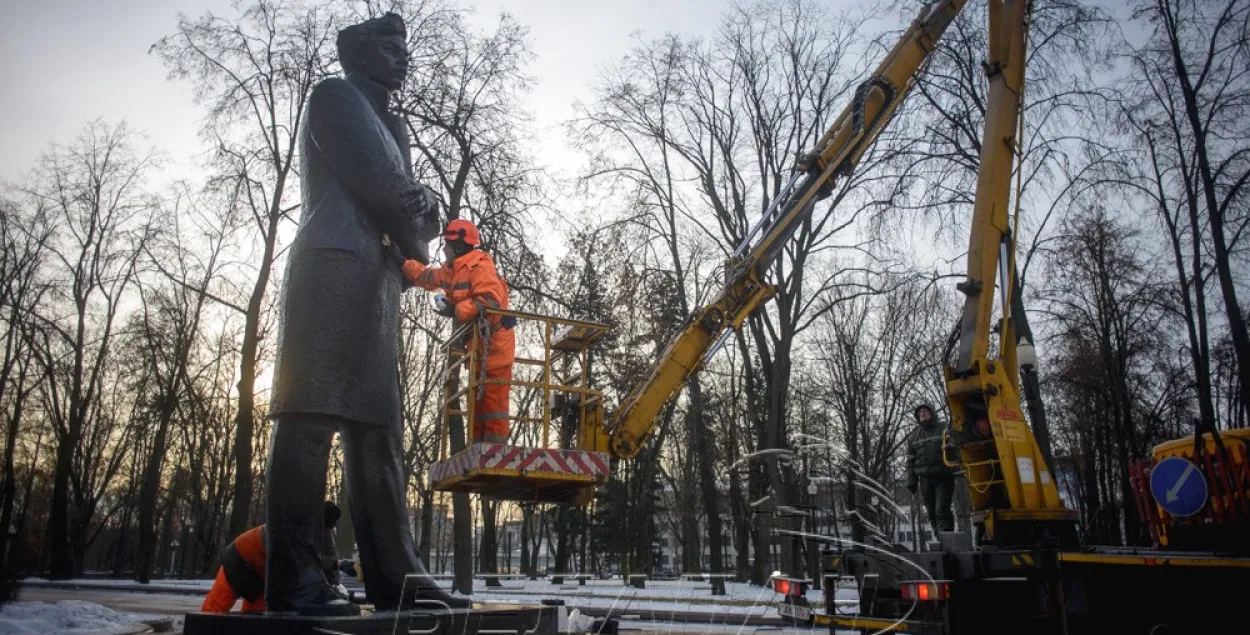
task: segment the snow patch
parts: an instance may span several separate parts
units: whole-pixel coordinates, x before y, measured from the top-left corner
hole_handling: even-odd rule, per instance
[[[0,607],[0,635],[130,635],[147,631],[149,626],[139,621],[137,616],[116,612],[98,604],[75,600],[63,600],[53,604],[38,602],[15,602]]]

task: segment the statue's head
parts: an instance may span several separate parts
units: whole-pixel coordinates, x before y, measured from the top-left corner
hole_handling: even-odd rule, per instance
[[[336,44],[340,62],[345,72],[360,72],[389,90],[398,90],[402,85],[408,71],[408,53],[406,45],[406,30],[403,18],[393,13],[388,13],[383,16],[344,28],[338,33]]]

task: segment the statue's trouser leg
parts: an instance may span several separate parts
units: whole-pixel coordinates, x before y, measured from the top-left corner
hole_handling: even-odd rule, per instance
[[[267,530],[265,602],[270,611],[312,610],[337,598],[323,575],[317,544],[323,534],[326,476],[331,442],[337,423],[334,418],[319,416],[282,416],[275,421],[269,457],[267,495]]]
[[[469,600],[453,597],[442,590],[428,574],[417,552],[411,531],[411,522],[406,512],[405,495],[406,491],[402,459],[402,431],[399,427],[350,423],[343,426],[341,432],[349,500],[367,598],[379,609],[398,608],[402,593],[406,605],[414,596],[430,601],[417,604],[416,608],[437,608],[437,601],[453,607],[469,606]]]

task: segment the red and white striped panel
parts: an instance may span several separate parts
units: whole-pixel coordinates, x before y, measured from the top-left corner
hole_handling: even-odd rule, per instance
[[[472,466],[472,459],[468,452],[455,455],[447,460],[436,462],[430,466],[430,479],[432,483],[437,483],[457,475],[463,474],[469,470]]]
[[[490,443],[478,443],[469,447],[467,451],[442,462],[435,463],[430,470],[432,481],[436,482],[477,469],[507,469],[528,472],[539,472],[553,474],[590,475],[605,480],[609,474],[609,462],[607,453],[589,451],[536,448]]]

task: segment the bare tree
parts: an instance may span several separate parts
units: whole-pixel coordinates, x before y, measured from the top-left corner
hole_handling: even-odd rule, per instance
[[[1100,439],[1101,457],[1087,452],[1086,461],[1098,460],[1115,470],[1104,475],[1104,480],[1116,485],[1103,491],[1104,504],[1109,505],[1115,522],[1106,525],[1107,538],[1120,543],[1119,525],[1122,518],[1127,541],[1136,542],[1139,527],[1129,477],[1129,464],[1150,447],[1141,418],[1141,378],[1157,371],[1143,360],[1159,342],[1158,333],[1165,330],[1167,315],[1159,306],[1165,290],[1144,255],[1139,232],[1100,207],[1082,209],[1064,222],[1064,231],[1049,264],[1048,283],[1042,293],[1047,306],[1045,315],[1057,330],[1068,359],[1058,388],[1071,392],[1082,388],[1095,394],[1086,404],[1099,409],[1070,411],[1069,417],[1098,414],[1098,418],[1082,420],[1103,422],[1110,434]]]
[[[255,470],[253,444],[257,413],[254,384],[261,346],[267,297],[278,252],[279,226],[297,206],[296,151],[306,103],[314,85],[331,72],[337,23],[328,7],[277,0],[253,0],[231,18],[208,13],[196,19],[180,14],[175,32],[158,40],[152,47],[169,69],[171,78],[193,82],[198,100],[209,108],[201,133],[213,146],[213,165],[220,185],[231,187],[250,214],[259,254],[241,268],[248,272],[250,284],[237,292],[245,301],[221,300],[244,317],[234,441],[235,469],[233,499],[228,535],[234,537],[249,528],[253,503]]]
[[[647,228],[657,264],[675,273],[682,312],[687,313],[712,290],[716,256],[729,256],[790,175],[793,157],[810,147],[825,130],[828,114],[851,94],[859,69],[854,52],[863,19],[838,14],[799,0],[758,2],[733,9],[711,43],[692,42],[673,36],[641,45],[608,75],[595,104],[585,109],[575,127],[582,145],[596,154],[586,178],[614,182],[628,188],[637,221]],[[850,194],[870,180],[871,166],[882,158],[870,151],[859,168],[801,228],[772,269],[777,301],[750,318],[746,337],[738,337],[755,419],[756,450],[787,448],[786,416],[793,346],[822,310],[820,299],[843,272],[816,264],[839,246],[831,239],[848,228],[864,210]],[[685,395],[697,454],[714,569],[720,567],[719,502],[713,475],[714,449],[708,444],[701,379],[693,378]],[[766,482],[778,510],[793,505],[793,474],[776,453],[761,455],[749,497],[763,499]],[[757,526],[754,580],[762,583],[768,574],[768,526]],[[782,541],[783,570],[798,570],[797,553],[787,539]]]
[[[884,531],[893,503],[880,503],[886,514],[866,503],[872,496],[884,501],[891,500],[899,478],[897,456],[910,427],[912,409],[921,402],[935,403],[935,388],[939,385],[941,352],[953,313],[941,307],[941,296],[933,282],[906,275],[884,276],[882,293],[874,293],[866,283],[862,289],[849,288],[831,296],[832,310],[823,316],[817,341],[819,353],[816,373],[834,420],[832,426],[845,453],[837,458],[847,490],[846,508],[851,516],[852,539],[892,543],[893,537]]]
[[[151,393],[145,397],[155,428],[143,467],[138,504],[139,541],[134,570],[137,581],[149,582],[156,545],[156,509],[164,463],[169,447],[170,428],[177,410],[186,406],[186,391],[190,389],[193,356],[201,337],[201,323],[211,284],[220,273],[223,250],[232,232],[230,225],[218,225],[213,215],[202,208],[203,202],[184,190],[172,203],[161,210],[160,221],[165,231],[145,249],[145,263],[161,275],[151,282],[139,281],[142,309],[135,314],[135,342],[131,345],[141,353],[141,362],[152,378]]]
[[[1213,268],[1220,291],[1239,378],[1240,403],[1250,405],[1250,337],[1237,295],[1236,252],[1250,217],[1245,214],[1250,167],[1250,126],[1250,60],[1245,53],[1250,40],[1250,2],[1239,0],[1204,2],[1191,0],[1152,0],[1135,3],[1135,19],[1149,27],[1149,39],[1128,53],[1133,69],[1126,88],[1128,100],[1123,112],[1135,139],[1148,150],[1145,175],[1151,188],[1145,190],[1159,208],[1171,237],[1188,329],[1201,417],[1215,421],[1211,391],[1211,354],[1207,323],[1205,266]],[[1189,254],[1181,255],[1184,236],[1188,234]]]
[[[98,462],[118,460],[104,455],[115,413],[104,393],[117,318],[125,296],[134,281],[139,253],[150,238],[150,226],[146,224],[153,204],[140,188],[153,165],[153,157],[136,147],[136,137],[125,124],[111,125],[96,121],[90,124],[71,146],[56,146],[42,158],[30,178],[27,192],[32,204],[47,216],[54,232],[49,242],[47,275],[51,281],[53,302],[42,307],[35,347],[47,379],[41,388],[56,437],[55,481],[51,501],[47,547],[51,556],[51,576],[65,579],[78,571],[98,493],[98,487],[112,475],[97,473]]]
[[[9,565],[9,535],[7,529],[12,526],[14,506],[17,494],[16,447],[28,398],[41,378],[37,369],[32,367],[34,360],[30,345],[33,311],[37,307],[46,287],[37,276],[51,232],[45,220],[24,213],[15,202],[0,199],[0,326],[3,330],[3,355],[0,359],[0,404],[5,422],[3,465],[3,480],[0,486],[0,528],[6,528],[0,534],[0,564]]]

